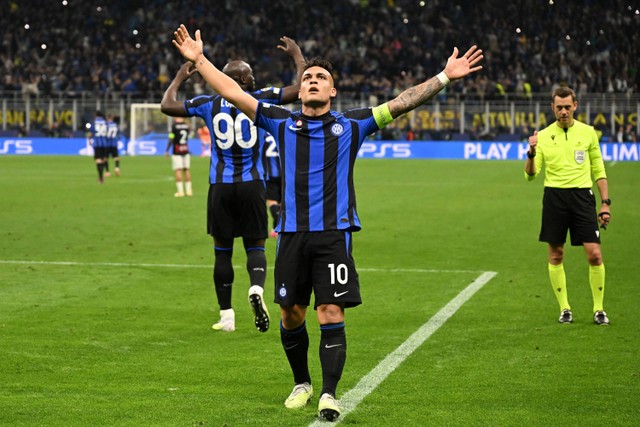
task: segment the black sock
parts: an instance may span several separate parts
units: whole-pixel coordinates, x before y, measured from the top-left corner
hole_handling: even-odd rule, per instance
[[[247,257],[247,261],[246,265],[249,276],[251,286],[256,285],[264,288],[266,277],[267,261],[266,256],[264,251],[264,247],[253,247],[247,249],[246,253]]]
[[[115,167],[118,168],[119,168],[120,162],[119,160],[115,160]]]
[[[104,170],[107,172],[109,172],[109,165],[108,161],[106,161],[102,164],[104,164]]]
[[[97,168],[99,177],[102,181],[103,175],[104,168],[102,163],[96,163]]]
[[[281,340],[285,353],[287,357],[294,376],[294,380],[295,384],[299,384],[307,382],[311,384],[311,380],[308,367],[308,355],[309,339],[306,327],[306,321],[301,326],[292,330],[286,330],[280,322],[280,330]]]
[[[344,323],[320,325],[321,335],[319,352],[323,378],[323,387],[320,396],[325,393],[328,393],[335,397],[337,386],[342,374],[346,359],[346,353],[347,349]]]
[[[213,273],[213,277],[217,298],[221,310],[231,309],[232,284],[234,280],[234,272],[232,264],[232,249],[221,249],[215,248],[215,261]]]
[[[277,225],[279,221],[280,214],[280,210],[281,208],[279,204],[276,204],[269,206],[269,209],[273,218],[273,227],[274,229]]]

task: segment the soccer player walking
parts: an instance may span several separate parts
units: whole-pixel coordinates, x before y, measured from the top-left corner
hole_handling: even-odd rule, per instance
[[[231,79],[219,70],[204,56],[200,30],[196,31],[194,41],[185,27],[181,25],[174,34],[174,44],[185,58],[192,62],[210,86],[275,138],[280,157],[283,189],[275,269],[275,302],[280,305],[281,317],[280,331],[282,344],[293,373],[295,386],[284,404],[289,409],[303,408],[313,396],[313,389],[307,363],[309,340],[305,321],[312,291],[315,295],[315,304],[321,332],[319,353],[323,377],[317,415],[322,419],[333,421],[340,416],[340,408],[335,398],[337,386],[346,360],[345,309],[361,304],[359,282],[352,254],[352,232],[360,230],[360,221],[357,213],[353,177],[353,170],[358,150],[367,136],[389,124],[395,118],[418,107],[442,90],[450,80],[457,79],[481,69],[482,52],[475,45],[459,58],[457,47],[448,59],[445,70],[433,78],[406,90],[393,100],[373,108],[354,109],[341,114],[331,110],[331,101],[337,94],[333,79],[331,62],[321,59],[310,60],[305,67],[299,93],[303,110],[294,112],[261,102],[245,92]]]
[[[598,138],[594,128],[573,118],[578,105],[574,91],[566,86],[561,86],[552,93],[552,107],[556,120],[553,124],[529,137],[529,148],[525,165],[525,178],[531,181],[545,168],[542,222],[539,240],[548,243],[549,262],[548,267],[550,280],[560,307],[559,323],[572,323],[573,317],[567,294],[566,278],[563,263],[566,237],[569,230],[572,246],[584,246],[589,268],[589,280],[593,298],[593,321],[599,325],[609,325],[609,320],[603,308],[605,280],[605,269],[602,258],[599,224],[604,230],[611,220],[608,183]],[[596,182],[601,199],[600,211],[596,216],[596,202],[592,188],[592,176]]]
[[[249,301],[254,314],[254,322],[257,329],[262,332],[268,331],[270,319],[263,295],[267,264],[265,253],[265,241],[268,235],[268,222],[265,193],[265,175],[263,157],[265,141],[269,134],[253,125],[253,117],[249,117],[222,96],[198,96],[185,102],[177,101],[177,91],[180,85],[196,71],[191,62],[187,62],[181,68],[165,93],[161,105],[163,113],[175,117],[198,116],[204,120],[211,134],[211,153],[207,217],[207,230],[214,240],[215,260],[213,276],[216,294],[220,310],[220,320],[211,326],[215,330],[231,332],[235,330],[235,313],[232,307],[232,284],[234,280],[234,271],[232,263],[233,245],[235,237],[242,237],[247,259],[246,266],[250,279]],[[256,90],[253,72],[248,63],[238,60],[230,61],[223,69],[224,73],[252,97],[259,98],[262,102],[274,104],[285,104],[296,101],[304,59],[298,45],[289,37],[282,37],[278,47],[290,56],[296,64],[298,79],[296,84],[281,88],[270,87]]]

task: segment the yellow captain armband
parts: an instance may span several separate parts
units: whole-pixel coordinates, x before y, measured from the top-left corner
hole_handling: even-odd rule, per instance
[[[384,103],[372,109],[374,118],[379,128],[382,129],[392,122],[393,118],[391,115],[389,107],[387,103]]]

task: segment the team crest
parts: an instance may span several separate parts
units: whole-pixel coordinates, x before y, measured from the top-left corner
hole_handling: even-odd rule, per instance
[[[343,133],[344,129],[342,125],[338,123],[336,123],[332,125],[331,129],[331,133],[336,136],[338,136]]]
[[[586,154],[585,150],[575,150],[574,153],[574,157],[575,161],[579,164],[583,164],[585,160],[586,156]]]
[[[287,293],[287,290],[284,284],[282,284],[281,287],[278,292],[281,298],[282,296],[282,298],[286,297]]]

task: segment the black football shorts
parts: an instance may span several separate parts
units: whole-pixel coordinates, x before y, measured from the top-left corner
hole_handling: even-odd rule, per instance
[[[265,186],[264,181],[257,180],[249,182],[210,185],[208,195],[207,222],[207,232],[219,241],[228,242],[238,237],[254,240],[266,239],[268,235],[268,222],[265,193]]]
[[[285,306],[299,305],[309,306],[312,291],[315,295],[314,309],[320,304],[333,304],[351,307],[361,304],[359,280],[352,254],[352,235],[350,231],[342,230],[329,230],[331,231],[279,233],[277,246],[275,266],[275,303]]]
[[[542,223],[539,239],[541,241],[556,244],[566,243],[567,230],[570,232],[571,246],[580,246],[584,243],[600,243],[600,234],[597,218],[595,197],[592,190],[588,188],[573,188],[569,189],[544,187]]]

